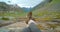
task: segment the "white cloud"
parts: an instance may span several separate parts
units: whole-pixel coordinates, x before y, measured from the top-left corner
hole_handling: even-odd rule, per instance
[[[30,8],[34,6],[27,6],[23,4],[17,4],[18,6],[23,7]]]
[[[14,4],[16,4],[17,0],[12,0],[10,1]]]

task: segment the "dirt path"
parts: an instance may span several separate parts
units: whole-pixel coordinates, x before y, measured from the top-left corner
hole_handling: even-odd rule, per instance
[[[1,27],[0,30],[1,31],[3,32],[4,30],[6,32],[12,30],[16,30],[20,29],[18,30],[22,29],[21,30],[26,27],[27,24],[23,21],[24,22],[19,22],[12,24],[11,24],[7,26]]]

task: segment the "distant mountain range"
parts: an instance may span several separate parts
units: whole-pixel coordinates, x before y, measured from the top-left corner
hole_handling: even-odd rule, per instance
[[[31,11],[32,8],[26,8],[24,7],[22,8],[17,5],[18,4],[10,5],[4,2],[0,2],[0,16],[11,16],[18,17],[22,17],[22,16],[25,17],[27,13],[27,12]],[[23,16],[23,15],[24,15],[25,16]]]
[[[24,12],[28,12],[32,11],[32,8],[27,8],[23,7],[22,10],[23,8]]]
[[[17,5],[16,4],[14,5],[9,5],[4,2],[0,2],[0,11],[20,11],[20,12],[24,10],[22,9]]]
[[[17,4],[13,5],[9,5],[4,2],[0,2],[0,11],[19,11],[28,12],[32,10],[32,8],[28,8],[22,7],[24,8],[19,7]]]

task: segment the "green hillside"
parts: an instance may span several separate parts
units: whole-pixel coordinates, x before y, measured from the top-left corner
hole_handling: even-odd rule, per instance
[[[8,4],[4,2],[0,2],[0,16],[4,17],[2,16],[7,17],[18,17],[26,15],[26,14],[23,10],[23,9],[16,5],[8,5]]]
[[[34,16],[33,14],[34,17],[47,18],[59,18],[60,20],[60,0],[53,0],[50,2],[47,1],[42,7],[41,5],[42,3],[37,6],[33,9],[33,12]]]

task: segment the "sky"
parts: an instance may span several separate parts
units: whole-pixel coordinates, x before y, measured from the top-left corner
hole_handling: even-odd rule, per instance
[[[0,0],[0,2],[6,2],[8,4],[16,4],[21,7],[25,7],[28,8],[33,7],[37,5],[43,1],[44,0]]]

